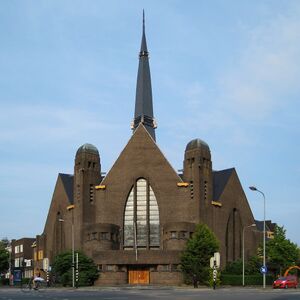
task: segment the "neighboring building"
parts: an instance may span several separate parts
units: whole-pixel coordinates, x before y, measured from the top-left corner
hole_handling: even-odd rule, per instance
[[[275,228],[277,224],[272,222],[271,220],[266,220],[265,223],[265,229],[266,239],[273,239],[274,237]],[[264,222],[262,221],[255,220],[256,228],[256,230],[260,232],[262,235],[261,234],[261,239],[263,238],[264,224]]]
[[[11,241],[11,259],[12,263],[11,270],[21,270],[22,272],[22,277],[25,278],[29,278],[33,276],[33,251],[31,246],[35,240],[34,238],[22,238],[20,239]]]
[[[220,241],[221,263],[223,268],[229,262],[241,258],[242,248],[242,234],[243,228],[255,222],[249,205],[235,169],[231,168],[218,171],[212,169],[211,153],[208,144],[198,138],[187,143],[184,155],[182,174],[178,174],[170,164],[157,145],[155,138],[156,123],[154,118],[153,110],[150,71],[144,23],[138,70],[134,119],[132,123],[133,135],[110,170],[105,177],[101,176],[100,156],[96,147],[90,144],[85,144],[78,149],[75,157],[74,174],[59,174],[57,180],[43,234],[37,237],[36,252],[43,251],[43,259],[48,258],[51,264],[55,255],[66,249],[71,249],[72,241],[71,224],[74,223],[76,250],[82,250],[98,264],[101,274],[97,284],[122,284],[127,283],[178,284],[182,282],[182,276],[180,270],[180,253],[185,247],[186,242],[194,232],[197,223],[205,223],[211,228]],[[246,257],[255,254],[260,236],[255,230],[248,229],[246,233],[245,246]]]

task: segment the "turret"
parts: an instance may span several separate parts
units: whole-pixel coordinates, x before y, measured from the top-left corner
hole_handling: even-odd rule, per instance
[[[200,139],[194,139],[187,144],[185,151],[184,164],[183,177],[184,181],[189,183],[190,192],[190,196],[191,200],[193,200],[199,215],[199,222],[206,222],[208,225],[210,222],[210,218],[207,214],[204,214],[205,211],[208,212],[211,205],[212,195],[212,168],[211,155],[210,150],[208,144]]]
[[[83,230],[87,224],[95,222],[95,193],[94,186],[100,182],[101,176],[101,169],[100,158],[99,153],[96,147],[90,144],[84,144],[77,150],[75,158],[74,175],[74,217],[75,239],[75,245],[77,249],[82,249],[82,243],[81,239]]]

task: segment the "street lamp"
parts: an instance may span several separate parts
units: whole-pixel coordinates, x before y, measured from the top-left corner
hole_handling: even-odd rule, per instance
[[[243,227],[242,238],[242,264],[243,268],[242,273],[243,271],[242,276],[242,284],[244,288],[245,285],[245,256],[244,241],[244,237],[245,229],[252,227],[254,227],[257,225],[255,224],[250,224],[252,225],[245,226]]]
[[[74,217],[73,210],[75,206],[73,205],[69,205],[67,208],[68,211],[72,210],[72,219],[71,228],[72,246],[72,287],[75,288],[75,250],[74,233]],[[61,222],[65,222],[65,220],[60,218],[58,221]]]
[[[260,192],[258,193],[262,194],[264,202],[264,211],[263,228],[263,267],[266,268],[266,233],[265,221],[266,217],[266,201],[264,193],[256,188],[255,186],[250,186],[249,189],[253,191]],[[263,287],[265,290],[266,284],[266,272],[263,272]]]

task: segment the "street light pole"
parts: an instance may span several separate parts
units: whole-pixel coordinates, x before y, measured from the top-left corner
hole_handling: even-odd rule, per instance
[[[266,266],[266,229],[265,225],[266,217],[266,201],[264,193],[256,188],[255,186],[249,186],[250,190],[260,192],[258,193],[262,194],[264,202],[264,211],[263,228],[263,263],[264,269]],[[264,272],[263,275],[263,287],[265,290],[266,284],[266,272]]]
[[[242,268],[243,266],[242,275],[242,284],[244,288],[245,285],[245,254],[244,239],[245,229],[252,227],[254,227],[257,225],[255,224],[250,224],[252,225],[245,226],[243,227],[242,238]]]
[[[71,228],[72,240],[72,287],[75,288],[75,250],[74,233],[74,220],[73,209],[72,211],[72,224]]]
[[[71,230],[72,246],[72,287],[75,288],[75,245],[74,228],[74,214],[73,210],[75,206],[73,205],[69,205],[67,208],[68,211],[72,210]],[[60,222],[64,222],[66,220],[62,219],[59,219]]]

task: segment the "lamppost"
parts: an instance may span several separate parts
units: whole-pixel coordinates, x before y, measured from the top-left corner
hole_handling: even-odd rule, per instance
[[[264,211],[263,228],[263,265],[264,269],[263,276],[263,287],[265,290],[266,284],[266,271],[265,273],[266,267],[266,231],[265,223],[266,215],[266,201],[264,193],[256,188],[255,186],[250,186],[249,189],[253,191],[260,192],[258,193],[262,194],[264,202]]]
[[[68,211],[72,210],[72,216],[71,229],[72,247],[72,287],[75,288],[75,250],[74,227],[74,215],[73,210],[75,206],[73,205],[69,205],[67,208]],[[57,220],[60,222],[64,222],[66,220],[62,219]]]
[[[242,284],[244,288],[245,285],[245,254],[244,239],[245,229],[252,227],[254,227],[257,225],[255,224],[250,224],[252,225],[245,226],[243,227],[242,238],[242,268],[243,266],[242,275]]]

